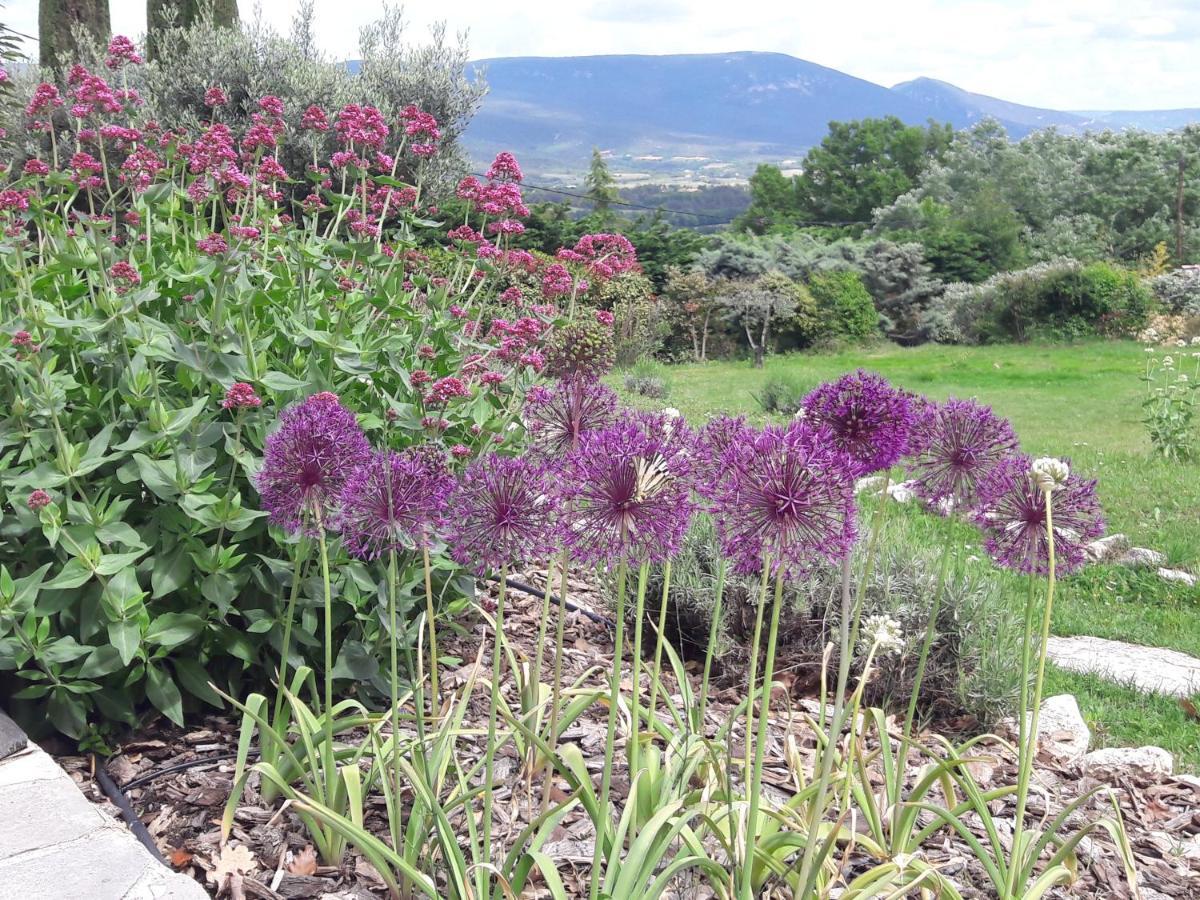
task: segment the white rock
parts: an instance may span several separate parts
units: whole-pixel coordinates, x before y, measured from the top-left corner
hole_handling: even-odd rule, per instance
[[[1131,545],[1128,537],[1123,534],[1113,534],[1089,543],[1085,548],[1086,555],[1092,562],[1106,562],[1117,558],[1129,550]]]
[[[1043,701],[1039,717],[1038,730],[1039,742],[1058,757],[1073,760],[1081,759],[1087,752],[1091,737],[1089,728],[1083,718],[1075,697],[1069,694],[1052,696]]]
[[[1050,637],[1047,643],[1047,658],[1061,668],[1074,672],[1094,674],[1111,682],[1126,685],[1145,692],[1181,697],[1190,697],[1200,692],[1200,659],[1170,649],[1149,647],[1119,641],[1087,636],[1064,637]]]
[[[888,489],[889,496],[898,503],[906,503],[915,498],[916,494],[913,485],[916,483],[912,481],[906,481],[896,484],[890,485]]]
[[[1166,561],[1166,554],[1147,548],[1132,547],[1116,560],[1118,564],[1130,567],[1158,567],[1164,565]]]
[[[1196,576],[1185,571],[1159,567],[1156,572],[1160,578],[1167,581],[1182,583],[1190,587],[1196,586],[1197,580]]]
[[[877,475],[864,477],[857,480],[855,486],[855,493],[861,493],[867,491],[874,493],[878,493],[882,488],[884,480],[884,476]]]
[[[1156,778],[1172,774],[1174,761],[1172,755],[1164,749],[1156,746],[1144,746],[1136,748],[1105,748],[1090,752],[1084,758],[1084,766],[1088,774],[1098,779],[1112,781],[1123,775],[1132,775],[1147,778]]]

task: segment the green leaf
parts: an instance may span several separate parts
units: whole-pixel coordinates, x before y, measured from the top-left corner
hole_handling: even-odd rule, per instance
[[[149,663],[146,670],[147,679],[146,684],[146,694],[151,703],[162,712],[173,722],[179,726],[183,726],[182,698],[179,690],[174,681],[168,673]]]
[[[107,629],[109,640],[112,645],[118,652],[123,665],[129,665],[137,654],[141,641],[141,627],[138,621],[122,620],[109,623]]]
[[[193,570],[190,556],[181,548],[177,548],[170,553],[157,555],[154,559],[154,565],[151,576],[152,598],[157,599],[175,591],[187,584]]]
[[[82,678],[98,678],[114,673],[124,665],[118,649],[110,644],[94,648],[79,670],[78,675]]]
[[[50,720],[58,730],[73,738],[78,739],[82,738],[86,730],[87,724],[87,706],[83,700],[67,691],[61,689],[53,692],[49,702],[47,712]]]
[[[205,624],[203,618],[192,614],[168,612],[154,619],[143,637],[147,642],[157,644],[167,648],[176,647],[193,639],[201,632]]]
[[[179,492],[175,484],[175,475],[174,466],[169,466],[166,462],[151,459],[143,454],[135,453],[133,457],[138,472],[138,476],[150,491],[163,500],[173,500],[178,496]]]
[[[59,665],[73,661],[89,653],[92,648],[87,646],[80,645],[73,636],[67,635],[39,648],[38,654],[43,661]]]
[[[145,545],[137,531],[127,523],[118,521],[101,526],[96,532],[96,537],[103,543],[108,544],[119,542],[131,547],[144,547]]]
[[[277,371],[272,371],[265,374],[261,379],[262,384],[273,391],[286,392],[300,391],[307,388],[308,382],[297,379],[293,377]]]
[[[92,578],[93,572],[91,568],[79,558],[71,558],[51,581],[45,583],[42,587],[46,589],[67,589],[80,587]]]
[[[145,553],[145,549],[133,552],[120,554],[109,554],[102,556],[97,566],[98,573],[105,576],[111,576],[126,570],[133,565],[136,560]]]
[[[218,708],[224,708],[224,702],[211,686],[209,676],[202,665],[193,657],[179,657],[172,660],[176,675],[181,686],[194,696]]]

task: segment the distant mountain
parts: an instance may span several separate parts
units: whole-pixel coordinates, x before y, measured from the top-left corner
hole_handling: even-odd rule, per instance
[[[514,151],[530,171],[564,180],[577,179],[595,146],[613,158],[613,168],[627,184],[683,178],[720,183],[744,178],[760,160],[794,167],[807,149],[822,140],[829,121],[893,115],[908,123],[922,124],[931,119],[964,128],[988,116],[997,117],[1015,139],[1049,125],[1071,132],[1138,127],[1161,131],[1200,120],[1200,110],[1066,112],[1026,106],[970,92],[934,79],[920,78],[888,88],[817,64],[779,53],[738,52],[655,56],[517,57],[482,60],[469,64],[469,75],[482,70],[490,87],[481,109],[468,128],[464,139],[473,157],[484,163],[502,148]]]

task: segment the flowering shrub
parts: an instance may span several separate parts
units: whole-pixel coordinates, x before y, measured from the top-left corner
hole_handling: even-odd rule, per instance
[[[1200,387],[1200,337],[1191,339],[1190,344],[1179,339],[1164,347],[1146,347],[1147,363],[1142,379],[1147,384],[1147,392],[1143,404],[1143,420],[1152,444],[1156,451],[1171,459],[1185,459],[1195,455],[1197,444],[1197,391]]]
[[[415,105],[391,117],[361,103],[299,112],[275,95],[260,96],[243,131],[222,122],[223,89],[210,84],[213,120],[188,131],[154,122],[125,83],[138,77],[136,55],[121,38],[112,45],[123,62],[117,77],[75,66],[64,87],[41,83],[27,100],[22,114],[42,143],[23,165],[9,167],[0,202],[0,388],[10,400],[0,417],[0,565],[15,586],[0,603],[0,671],[19,711],[45,708],[52,726],[78,739],[94,733],[98,721],[133,724],[146,701],[179,723],[195,702],[222,703],[209,684],[232,694],[267,680],[276,667],[294,567],[319,529],[336,523],[342,489],[370,448],[399,453],[419,442],[449,470],[483,454],[524,444],[518,413],[562,316],[555,300],[579,297],[603,279],[604,248],[576,261],[537,260],[506,245],[524,213],[516,161],[502,156],[489,182],[477,183],[468,224],[437,224],[421,176],[437,159],[442,125]],[[386,684],[374,649],[385,638],[364,563],[342,554],[368,557],[392,539],[376,533],[333,547],[334,669],[372,696]],[[300,624],[288,651],[295,666],[320,644],[311,629],[320,597],[309,574],[300,573],[292,599]],[[431,583],[452,611],[472,589],[439,545],[432,547]],[[513,312],[502,296],[512,269],[542,280],[553,267],[556,291]],[[306,170],[288,171],[285,151],[313,131],[328,135],[334,151],[325,159],[308,143]],[[424,566],[411,540],[400,561],[401,583]],[[360,475],[354,509],[361,510],[380,485]],[[409,239],[416,227],[450,245],[419,248]],[[593,351],[603,357],[612,332],[599,322]],[[454,237],[459,226],[489,237],[467,243]],[[276,527],[295,534],[279,544],[268,535]],[[615,265],[629,266],[630,250],[619,247]]]

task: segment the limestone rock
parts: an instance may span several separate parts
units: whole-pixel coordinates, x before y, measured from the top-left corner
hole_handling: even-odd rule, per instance
[[[1157,573],[1160,578],[1167,581],[1181,583],[1191,587],[1196,586],[1197,582],[1196,576],[1186,571],[1161,567],[1157,569]]]
[[[1085,548],[1086,556],[1093,562],[1112,562],[1127,552],[1131,546],[1130,540],[1126,535],[1117,533],[1091,542]]]
[[[884,480],[884,476],[875,475],[861,478],[856,481],[855,488],[856,493],[870,492],[876,494],[881,491]]]
[[[1088,774],[1100,780],[1113,781],[1122,776],[1131,775],[1144,778],[1157,778],[1172,774],[1174,761],[1171,753],[1162,748],[1154,746],[1144,746],[1136,748],[1105,748],[1090,752],[1084,758],[1084,766]]]
[[[1038,727],[1039,742],[1056,756],[1069,760],[1078,760],[1087,753],[1091,735],[1074,695],[1064,694],[1045,699],[1041,708]]]
[[[1127,567],[1140,568],[1161,567],[1167,562],[1165,554],[1151,549],[1145,548],[1132,547],[1119,557],[1116,562]]]
[[[1087,636],[1051,637],[1047,644],[1048,659],[1061,668],[1071,671],[1096,675],[1114,683],[1127,685],[1146,692],[1181,697],[1190,697],[1200,692],[1200,659],[1169,649],[1142,646],[1125,642]]]
[[[914,499],[916,496],[912,481],[907,481],[896,484],[890,485],[888,489],[888,493],[891,498],[898,503],[907,503]]]

